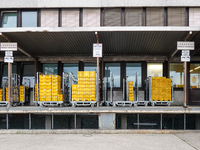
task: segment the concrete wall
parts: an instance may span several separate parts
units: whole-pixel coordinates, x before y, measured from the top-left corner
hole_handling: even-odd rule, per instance
[[[151,6],[157,7],[161,7],[166,6],[164,7],[173,6],[187,6],[196,7],[200,6],[199,0],[150,0],[152,1],[146,0],[139,0],[141,1],[135,0],[88,0],[73,0],[75,1],[67,0],[20,0],[1,0],[0,3],[0,7],[3,8],[61,8],[65,7],[68,8],[87,8],[98,7],[96,8],[105,7],[153,7]]]

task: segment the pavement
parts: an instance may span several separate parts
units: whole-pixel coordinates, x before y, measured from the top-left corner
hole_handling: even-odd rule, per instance
[[[191,132],[172,134],[4,134],[0,133],[1,149],[4,150],[9,150],[13,149],[18,150],[37,150],[35,149],[44,150],[102,150],[159,150],[200,150],[200,132],[198,131],[196,132]]]

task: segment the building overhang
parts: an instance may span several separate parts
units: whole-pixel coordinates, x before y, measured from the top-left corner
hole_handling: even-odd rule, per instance
[[[30,28],[0,28],[0,42],[17,42],[20,47],[19,51],[14,53],[14,56],[19,57],[26,55],[33,58],[38,57],[55,56],[59,57],[64,56],[81,56],[88,55],[92,56],[93,50],[93,43],[96,43],[96,39],[95,32],[98,32],[99,42],[103,44],[103,56],[140,56],[138,57],[147,56],[161,56],[169,58],[173,56],[179,56],[181,52],[176,50],[177,45],[177,41],[195,41],[195,50],[191,52],[191,56],[196,56],[199,54],[200,44],[200,27],[147,27],[149,26],[141,27],[133,27],[89,27],[63,28],[65,27],[49,28],[38,27]],[[4,52],[0,52],[0,57],[4,57]]]

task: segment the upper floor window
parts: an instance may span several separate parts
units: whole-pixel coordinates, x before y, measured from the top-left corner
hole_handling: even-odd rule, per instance
[[[13,27],[17,27],[17,12],[3,12],[2,15],[2,27],[4,28]]]
[[[58,9],[42,9],[41,12],[41,27],[58,27],[58,19],[59,21],[58,16]]]
[[[184,8],[168,8],[168,26],[185,26],[186,24],[186,15],[185,13],[186,9]]]
[[[121,26],[122,24],[121,15],[122,17],[121,12],[121,8],[105,8],[104,10],[104,14],[103,25],[106,26]]]
[[[142,26],[142,20],[143,8],[125,8],[125,26]]]
[[[37,27],[37,11],[23,11],[22,14],[22,27]]]
[[[164,26],[164,8],[146,8],[146,26]]]

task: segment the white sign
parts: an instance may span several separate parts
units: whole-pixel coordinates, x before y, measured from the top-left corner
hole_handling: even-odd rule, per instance
[[[13,63],[14,62],[14,58],[12,57],[4,57],[4,62]]]
[[[190,62],[190,56],[181,56],[181,61],[183,62],[187,61],[185,62]]]
[[[182,56],[190,56],[190,51],[188,50],[182,50]]]
[[[194,50],[194,42],[192,41],[193,42],[187,41],[177,41],[177,50]]]
[[[5,51],[5,57],[12,57],[13,55],[13,51]]]
[[[93,57],[102,57],[102,44],[93,44]]]
[[[8,42],[6,43],[0,43],[0,50],[3,51],[17,51],[17,43],[15,42]]]

